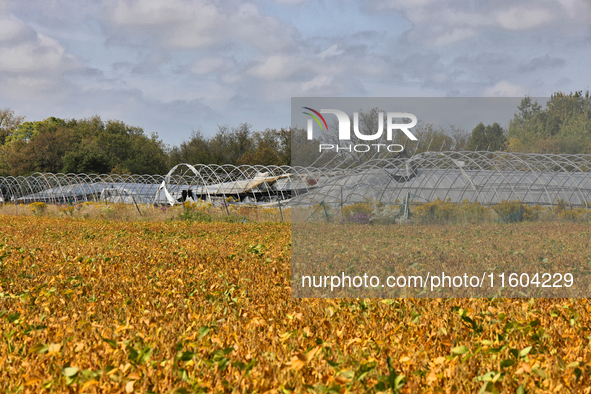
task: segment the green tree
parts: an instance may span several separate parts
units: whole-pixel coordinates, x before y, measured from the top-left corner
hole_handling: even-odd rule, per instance
[[[101,174],[108,173],[112,170],[111,161],[107,154],[98,146],[96,141],[93,141],[86,143],[78,150],[73,150],[65,154],[63,160],[63,173],[73,173],[77,174],[82,173],[90,173]]]
[[[253,133],[251,145],[253,147],[238,160],[237,164],[245,164],[254,165],[258,164],[263,165],[275,165],[279,166],[284,164],[281,155],[280,144],[276,130],[268,129],[262,132]]]
[[[243,123],[236,127],[230,128],[227,126],[218,126],[218,130],[214,137],[209,140],[209,148],[212,156],[210,161],[214,164],[237,164],[240,158],[254,148],[254,143],[251,137],[252,132],[250,123]]]
[[[8,137],[5,146],[5,158],[6,167],[3,172],[13,175],[27,175],[34,172],[60,172],[63,162],[63,156],[68,150],[72,149],[74,140],[70,129],[71,123],[62,119],[51,117],[43,121],[31,122],[26,122],[20,125],[15,132]]]
[[[15,116],[14,111],[8,108],[4,109],[0,109],[0,146],[5,144],[7,138],[10,137],[23,121],[25,117],[23,116]]]
[[[581,90],[567,94],[560,92],[554,93],[548,101],[544,109],[536,102],[532,103],[529,97],[523,99],[509,127],[508,140],[509,149],[517,151],[559,153],[591,153],[591,98],[588,91],[584,94]]]
[[[279,130],[274,129],[275,134],[276,133],[279,144],[279,153],[282,165],[290,165],[292,159],[291,157],[292,153],[291,148],[292,150],[292,140],[293,130],[288,128],[282,128]]]
[[[468,137],[464,130],[452,126],[448,129],[441,127],[436,127],[432,124],[427,124],[419,122],[414,130],[414,133],[419,141],[415,142],[408,142],[406,146],[409,155],[422,153],[429,151],[443,151],[462,150],[466,148]]]
[[[132,139],[130,156],[123,162],[123,166],[128,169],[131,174],[165,174],[168,170],[167,163],[166,146],[158,137],[154,132],[148,139],[143,133],[140,135],[135,135]]]
[[[319,144],[324,141],[317,139],[307,140],[307,130],[303,129],[293,128],[290,131],[290,153],[291,159],[290,164],[294,166],[309,166],[313,165],[318,166],[322,166],[329,162],[333,155],[320,154],[319,149]]]
[[[491,125],[484,126],[481,121],[473,130],[470,138],[467,144],[467,150],[496,151],[501,150],[506,140],[505,133],[501,126],[496,122]]]
[[[14,175],[27,175],[33,172],[100,173],[115,172],[149,174],[161,174],[167,171],[166,147],[155,133],[150,137],[146,136],[141,128],[128,125],[116,120],[102,121],[99,116],[90,118],[65,120],[53,117],[48,118],[42,121],[22,123],[7,139],[1,151],[2,173]]]
[[[218,126],[218,131],[214,136],[208,139],[200,131],[194,131],[188,141],[184,141],[178,146],[173,147],[169,152],[168,167],[170,168],[179,163],[202,164],[231,164],[238,165],[242,164],[257,165],[285,165],[291,163],[291,153],[292,131],[288,129],[267,129],[263,131],[252,131],[250,124],[244,123],[237,127],[231,128],[227,126]]]
[[[173,147],[169,153],[169,167],[171,168],[175,165],[180,163],[197,164],[211,164],[213,159],[210,149],[210,144],[209,140],[205,138],[201,132],[193,130],[191,137],[188,141],[184,141],[177,147]]]

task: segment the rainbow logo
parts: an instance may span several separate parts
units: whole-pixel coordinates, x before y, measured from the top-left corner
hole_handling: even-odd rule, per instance
[[[319,125],[322,131],[323,127],[322,124],[318,118],[319,117],[322,121],[327,131],[328,129],[328,127],[326,122],[323,116],[317,111],[311,108],[307,107],[301,107],[308,110],[312,112],[318,116],[318,117],[317,117],[311,113],[307,112],[303,112],[303,113],[312,117]]]

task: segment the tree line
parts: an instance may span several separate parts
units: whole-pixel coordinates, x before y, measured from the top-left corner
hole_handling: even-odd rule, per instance
[[[527,97],[522,100],[517,112],[510,124],[505,145],[506,150],[549,153],[587,154],[591,153],[591,97],[589,92],[578,91],[567,94],[560,92],[553,94],[546,104],[546,108],[542,108],[540,104]]]
[[[102,120],[99,116],[83,119],[63,119],[51,117],[41,121],[29,122],[9,109],[0,110],[0,176],[28,175],[36,172],[71,173],[165,174],[170,168],[179,163],[208,164],[290,165],[294,148],[300,155],[318,148],[317,141],[307,141],[305,130],[287,128],[256,131],[246,122],[235,127],[219,126],[214,136],[208,137],[195,130],[189,139],[177,146],[169,147],[154,133],[147,135],[142,128],[129,125],[117,120]],[[420,141],[407,145],[409,154],[417,154],[426,151],[470,150],[557,153],[591,153],[591,98],[589,92],[579,91],[567,94],[559,92],[552,95],[544,107],[527,96],[522,100],[507,130],[496,123],[490,125],[478,124],[469,134],[452,126],[446,129],[429,124],[418,124],[413,131]],[[376,128],[378,108],[360,113],[360,127],[363,133],[372,134]],[[393,143],[408,144],[402,140]]]
[[[528,97],[523,98],[513,118],[509,124],[508,130],[503,129],[496,123],[486,126],[481,123],[473,130],[467,147],[468,150],[510,151],[515,152],[561,154],[591,154],[591,97],[589,92],[578,91],[569,93],[559,92],[552,94],[545,107]]]
[[[24,122],[23,116],[16,116],[11,109],[0,110],[0,176],[25,176],[37,172],[102,174],[166,174],[170,168],[179,163],[226,164],[239,165],[243,164],[286,165],[290,163],[291,151],[291,133],[289,129],[254,131],[246,122],[236,127],[219,126],[216,135],[207,139],[199,132],[194,131],[189,140],[170,148],[154,133],[148,136],[142,128],[128,125],[118,120],[103,121],[98,115],[91,118],[67,120],[51,117],[42,121]]]

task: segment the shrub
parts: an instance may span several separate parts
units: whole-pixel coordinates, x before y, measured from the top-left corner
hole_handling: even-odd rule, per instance
[[[369,217],[371,216],[373,209],[371,204],[367,202],[363,202],[361,203],[357,203],[343,207],[343,218],[351,218],[358,214],[363,214]]]
[[[506,217],[510,215],[519,210],[521,205],[522,205],[520,201],[512,201],[502,200],[502,202],[491,206],[491,209],[496,212],[501,219]]]
[[[188,221],[205,222],[212,222],[213,220],[212,216],[209,214],[203,211],[197,210],[185,210],[178,216],[182,220]]]
[[[43,202],[35,202],[28,205],[28,206],[35,215],[35,216],[39,216],[42,215],[45,211],[47,207],[47,205]]]
[[[535,221],[539,219],[541,214],[543,210],[543,207],[539,205],[532,206],[524,205],[524,220],[531,221]]]
[[[559,211],[557,215],[560,219],[571,222],[589,222],[589,209],[581,208],[576,208],[574,209],[563,209]]]
[[[464,218],[472,222],[479,222],[487,217],[488,211],[481,203],[477,202],[471,202],[465,199],[460,206],[460,211],[463,212]]]
[[[419,216],[419,221],[437,221],[442,222],[457,218],[459,210],[458,205],[452,203],[449,198],[445,202],[437,198],[436,200],[425,204],[418,205],[415,211],[416,215]]]
[[[348,216],[341,220],[340,223],[343,224],[369,224],[371,216],[370,215],[363,212],[358,212],[360,213],[357,213],[352,216]]]
[[[558,215],[559,215],[565,210],[568,205],[569,207],[569,203],[563,199],[559,198],[557,198],[554,203],[554,213]]]
[[[377,204],[371,214],[370,222],[378,224],[391,224],[395,223],[400,216],[400,205],[387,205]]]
[[[74,206],[73,206],[67,205],[69,206],[61,207],[60,210],[63,214],[73,216],[74,210]]]

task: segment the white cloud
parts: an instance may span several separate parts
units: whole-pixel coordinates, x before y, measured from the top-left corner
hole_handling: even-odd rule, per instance
[[[61,81],[51,77],[17,75],[15,76],[6,76],[0,79],[0,85],[5,93],[3,96],[4,99],[8,99],[12,102],[16,100],[28,102],[44,103],[49,96],[53,103],[67,97],[71,90],[69,86]]]
[[[424,41],[440,46],[448,45],[474,37],[479,34],[485,32],[489,34],[491,30],[525,31],[552,26],[559,28],[576,28],[582,26],[591,20],[591,8],[579,0],[547,0],[531,1],[527,0],[484,2],[473,0],[443,1],[437,2],[430,0],[411,1],[397,0],[373,0],[371,3],[376,11],[391,10],[402,13],[413,24],[408,36],[412,41]]]
[[[6,43],[7,42],[12,42],[16,41],[23,40],[31,36],[32,31],[20,20],[12,16],[8,15],[0,19],[0,42]]]
[[[358,78],[367,78],[383,77],[392,73],[391,65],[382,58],[372,54],[357,54],[354,49],[343,48],[336,44],[319,53],[315,54],[311,50],[301,51],[297,55],[289,54],[261,54],[255,58],[251,66],[242,72],[256,78],[260,83],[272,85],[279,83],[289,83],[292,90],[284,90],[284,95],[306,94],[310,95],[312,91],[322,91],[342,94],[347,91],[342,87],[348,85],[348,80],[352,81]],[[339,80],[339,86],[332,88],[327,87],[331,83]]]
[[[499,82],[493,86],[488,88],[484,92],[484,96],[489,97],[521,97],[527,94],[527,90],[523,87],[518,85],[513,84],[504,80]]]
[[[224,3],[206,0],[170,0],[165,2],[160,0],[121,0],[107,5],[106,19],[115,34],[129,34],[152,39],[166,47],[189,48],[204,48],[230,41],[242,41],[260,49],[269,51],[282,49],[290,45],[292,40],[290,36],[295,31],[274,18],[261,14],[256,6],[252,4],[230,1]]]
[[[198,75],[205,75],[219,71],[223,70],[229,67],[230,60],[219,57],[209,57],[200,59],[194,62],[191,67],[191,73]]]
[[[324,96],[329,97],[333,96],[356,95],[362,95],[361,91],[356,89],[353,78],[341,78],[325,74],[323,75],[317,75],[302,81],[278,81],[272,84],[259,85],[256,89],[250,89],[249,92],[257,97],[265,97],[265,102],[275,102],[280,103],[286,101],[286,91],[290,97],[305,96]]]
[[[316,94],[320,91],[321,92],[326,90],[330,88],[334,79],[334,77],[330,75],[318,75],[310,80],[305,82],[301,84],[301,89],[304,93],[311,94]]]
[[[436,37],[434,41],[435,45],[439,46],[443,46],[447,45],[470,38],[476,35],[476,30],[469,28],[454,28]]]
[[[307,2],[309,0],[275,0],[278,4],[282,4],[297,5],[302,4]]]
[[[299,70],[305,68],[303,60],[295,56],[287,55],[271,55],[262,60],[248,71],[249,74],[265,80],[271,80],[284,79],[289,77]]]
[[[72,68],[76,65],[76,60],[72,55],[66,54],[64,49],[57,41],[38,33],[36,40],[19,44],[20,45],[10,46],[0,48],[0,71],[6,71],[14,73],[26,73],[43,71],[44,73],[56,71],[62,71],[68,68]]]
[[[342,55],[345,51],[343,49],[339,48],[339,44],[335,44],[330,47],[318,55],[321,59],[325,59],[331,57]]]
[[[36,32],[30,28],[22,21],[13,16],[8,15],[0,19],[0,72],[19,73],[31,73],[35,72],[43,74],[60,72],[78,67],[78,60],[72,55],[67,53],[63,46],[57,41],[45,35]]]
[[[113,25],[131,33],[153,35],[173,46],[195,48],[210,45],[216,41],[216,36],[207,33],[215,29],[216,23],[221,21],[221,16],[215,6],[211,4],[194,2],[193,4],[177,0],[164,2],[157,0],[146,0],[144,1],[123,1],[113,2],[109,10],[110,21]]]
[[[496,18],[500,26],[506,29],[513,30],[525,30],[539,27],[551,21],[555,17],[549,9],[541,8],[533,8],[522,6],[514,7],[508,10],[502,10],[497,13]]]
[[[0,0],[0,12],[6,12],[4,11],[8,8],[10,0]]]
[[[564,11],[568,13],[569,16],[574,19],[589,18],[591,15],[591,1],[587,0],[556,0],[556,2],[560,4]]]

